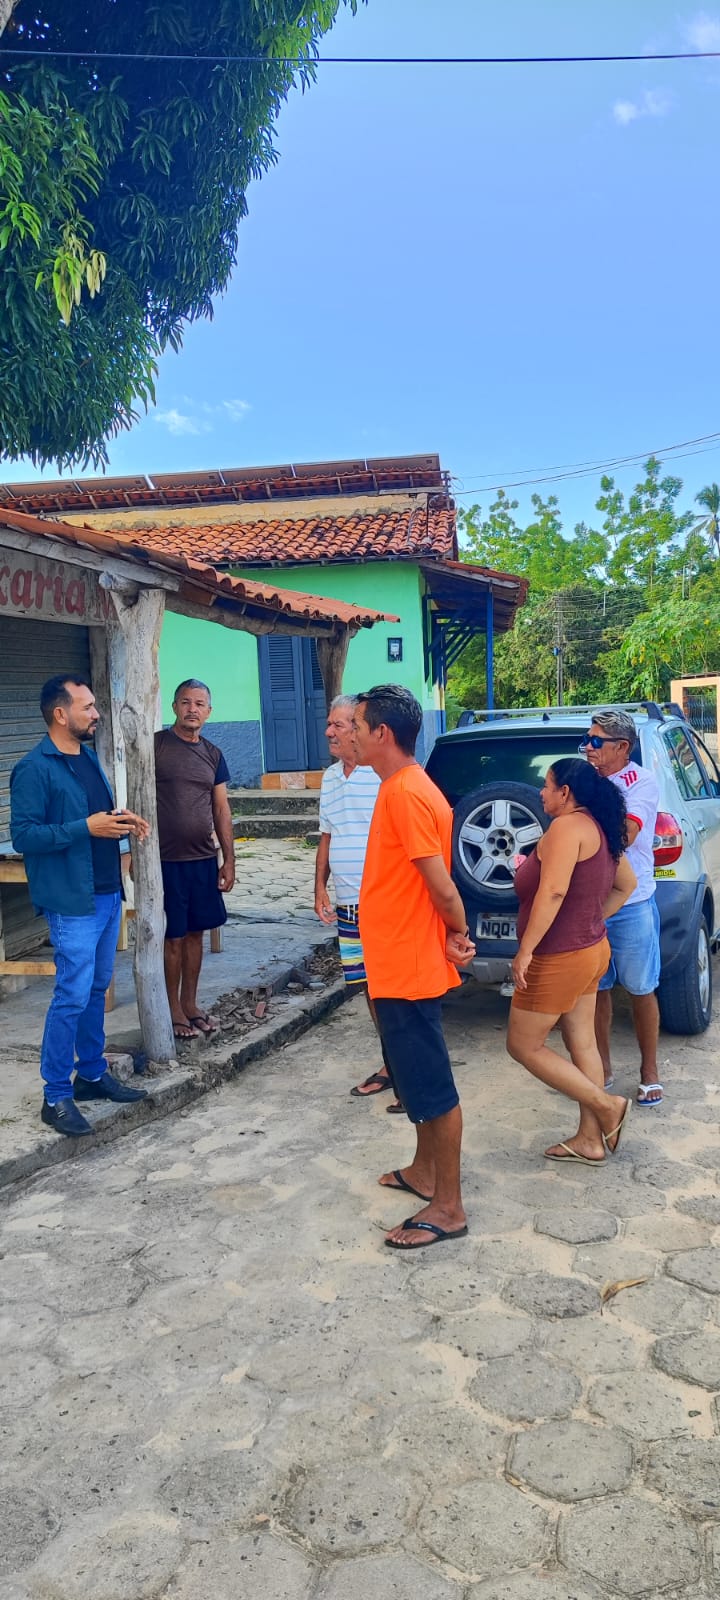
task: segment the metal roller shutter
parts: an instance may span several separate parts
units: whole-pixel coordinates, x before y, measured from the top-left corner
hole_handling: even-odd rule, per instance
[[[11,850],[9,826],[9,782],[11,770],[20,757],[35,745],[46,730],[39,709],[39,694],[43,683],[57,672],[77,673],[80,678],[90,681],[89,637],[87,627],[19,618],[0,618],[0,854]],[[24,885],[5,885],[3,889],[3,920],[6,957],[12,959],[37,945],[45,925],[35,917]]]

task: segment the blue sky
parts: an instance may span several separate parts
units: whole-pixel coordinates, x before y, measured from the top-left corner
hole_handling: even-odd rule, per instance
[[[560,66],[320,66],[315,86],[291,97],[277,125],[278,166],[251,190],[235,276],[212,321],[189,328],[181,354],[163,358],[156,411],[110,446],[113,473],[166,471],[437,450],[456,481],[460,503],[524,470],[635,454],[717,431],[718,119],[720,112],[720,61]],[[682,0],[554,0],[444,0],[370,0],[355,18],[345,11],[323,46],[328,55],[560,54],[720,48],[720,10],[683,9]],[[580,518],[592,521],[599,474],[557,485],[568,529]],[[676,462],[689,494],[720,476],[720,439],[710,451]],[[23,464],[1,470],[5,479],[33,476]],[[633,466],[615,475],[627,489],[639,474]],[[530,488],[514,491],[527,513]]]

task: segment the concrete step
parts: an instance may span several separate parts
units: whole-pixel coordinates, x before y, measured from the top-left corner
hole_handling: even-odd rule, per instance
[[[296,814],[301,819],[305,817],[317,818],[319,803],[319,791],[268,791],[232,788],[227,791],[232,813],[237,817],[249,815],[253,817]]]
[[[320,837],[317,831],[318,817],[317,810],[314,816],[298,814],[297,812],[253,815],[245,814],[233,817],[233,832],[235,838],[304,838],[314,832],[317,841]]]

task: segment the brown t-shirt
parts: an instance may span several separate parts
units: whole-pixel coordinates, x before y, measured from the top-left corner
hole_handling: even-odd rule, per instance
[[[155,734],[155,752],[158,832],[161,859],[165,861],[183,861],[204,859],[215,856],[217,848],[213,835],[212,791],[216,785],[228,782],[230,776],[222,751],[202,735],[197,743],[182,740],[171,728]]]

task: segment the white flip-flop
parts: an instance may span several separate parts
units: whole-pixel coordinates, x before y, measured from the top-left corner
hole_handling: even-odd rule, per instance
[[[636,1100],[637,1105],[651,1108],[655,1108],[663,1104],[663,1086],[659,1083],[652,1084],[640,1084],[637,1095]],[[648,1094],[655,1090],[660,1090],[660,1098],[653,1100],[647,1098]]]

